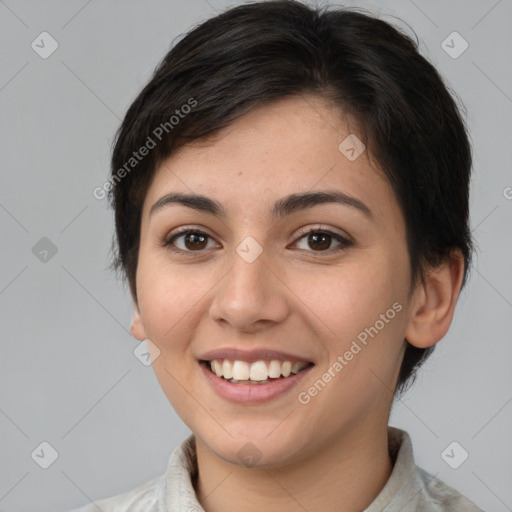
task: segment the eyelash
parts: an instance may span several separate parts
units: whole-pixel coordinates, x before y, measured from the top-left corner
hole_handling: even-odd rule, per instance
[[[329,235],[341,244],[336,248],[323,251],[316,251],[310,250],[305,252],[310,252],[314,254],[325,254],[323,253],[331,254],[340,252],[353,245],[353,242],[338,234],[328,230],[320,228],[302,228],[298,234],[298,237],[295,243],[308,235],[319,234]],[[172,251],[180,254],[195,253],[200,253],[205,251],[203,250],[194,251],[179,249],[174,246],[174,241],[178,238],[190,234],[194,234],[206,237],[212,239],[209,234],[197,229],[186,228],[174,234],[168,240],[164,241],[162,245]]]

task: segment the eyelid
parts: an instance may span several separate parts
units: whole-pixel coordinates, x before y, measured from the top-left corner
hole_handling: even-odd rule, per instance
[[[188,232],[195,232],[202,233],[209,236],[211,238],[215,238],[215,236],[211,234],[209,229],[201,225],[183,225],[170,232],[165,236],[165,240],[167,241],[178,235],[184,234]]]
[[[329,234],[338,237],[342,239],[348,243],[355,243],[352,239],[348,234],[344,233],[339,233],[335,231],[327,226],[322,224],[318,224],[316,228],[311,225],[304,226],[298,229],[300,230],[294,235],[295,238],[303,236],[309,234],[319,232]]]

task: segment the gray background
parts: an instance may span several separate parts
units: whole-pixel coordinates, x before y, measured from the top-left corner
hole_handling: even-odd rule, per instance
[[[107,179],[110,143],[125,111],[177,36],[231,4],[222,0],[126,1],[0,1],[0,81],[1,151],[0,226],[1,230],[0,299],[2,354],[0,361],[0,510],[12,512],[67,510],[130,489],[164,472],[171,451],[189,432],[172,410],[149,367],[144,366],[132,353],[139,343],[130,336],[131,305],[128,293],[107,269],[113,219],[105,201],[95,200],[91,191]],[[510,264],[512,203],[510,124],[512,101],[510,50],[512,46],[512,9],[511,0],[449,1],[404,0],[376,2],[347,2],[367,8],[393,23],[393,14],[405,20],[420,37],[422,53],[437,67],[465,104],[475,155],[471,217],[478,248],[469,285],[460,300],[453,325],[410,392],[394,406],[391,423],[410,432],[418,464],[467,495],[486,511],[500,512],[512,510],[512,347],[509,321],[512,311],[512,269]],[[42,59],[30,45],[45,30],[60,44],[50,58]],[[449,467],[440,454],[454,440],[470,454],[458,469]],[[455,30],[470,44],[467,50],[455,60],[440,45]],[[56,461],[46,470],[34,462],[50,455],[30,456],[45,440],[59,453]],[[48,237],[58,250],[43,257],[38,240]]]

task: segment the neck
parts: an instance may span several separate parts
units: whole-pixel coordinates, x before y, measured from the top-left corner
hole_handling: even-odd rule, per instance
[[[345,433],[342,437],[332,440],[311,456],[289,465],[269,468],[246,468],[231,464],[220,458],[196,438],[198,473],[195,488],[198,499],[206,512],[221,512],[275,510],[282,512],[295,512],[299,510],[321,510],[325,512],[354,512],[366,509],[375,499],[389,478],[393,467],[388,451],[387,424],[377,432],[373,429]]]

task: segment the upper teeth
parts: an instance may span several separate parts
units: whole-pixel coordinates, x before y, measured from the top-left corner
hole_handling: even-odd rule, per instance
[[[309,363],[273,360],[268,363],[262,360],[251,363],[238,360],[233,361],[225,359],[221,360],[214,359],[210,362],[210,366],[217,376],[227,379],[262,381],[272,378],[287,377],[291,374],[296,374],[306,367]]]

